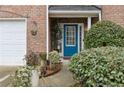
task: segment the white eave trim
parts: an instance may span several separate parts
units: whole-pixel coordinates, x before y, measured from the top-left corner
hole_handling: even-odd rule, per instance
[[[61,11],[53,10],[49,10],[49,17],[61,17],[59,18],[64,17],[72,17],[70,18],[77,17],[88,17],[89,16],[94,17],[98,17],[101,12],[100,10],[98,11],[90,11],[92,10],[88,11]]]
[[[93,10],[91,11],[92,10],[84,11],[75,11],[77,10],[73,11],[69,10],[71,11],[65,11],[61,10],[63,11],[53,10],[49,10],[49,14],[56,14],[54,13],[61,14],[66,13],[67,14],[74,13],[72,14],[77,13],[100,13],[101,11],[102,10],[95,11],[97,10]]]

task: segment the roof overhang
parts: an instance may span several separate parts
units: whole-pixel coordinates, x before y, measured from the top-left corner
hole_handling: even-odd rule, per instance
[[[93,17],[98,17],[101,12],[101,10],[94,10],[80,11],[70,11],[56,10],[49,10],[48,13],[49,13],[49,17],[86,17],[90,16]]]

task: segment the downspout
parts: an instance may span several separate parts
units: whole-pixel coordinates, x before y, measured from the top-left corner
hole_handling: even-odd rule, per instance
[[[46,49],[47,57],[46,55],[48,61],[48,59],[49,47],[49,20],[48,16],[49,18],[48,13],[48,5],[46,5]]]

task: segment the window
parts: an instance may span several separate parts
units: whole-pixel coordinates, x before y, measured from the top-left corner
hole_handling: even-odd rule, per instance
[[[66,42],[66,46],[71,46],[76,45],[76,26],[66,26],[66,36],[65,34]]]

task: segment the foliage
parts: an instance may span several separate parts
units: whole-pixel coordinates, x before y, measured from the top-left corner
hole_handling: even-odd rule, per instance
[[[39,62],[40,64],[39,57],[39,53],[34,53],[36,52],[29,51],[29,53],[25,56],[24,60],[25,59],[27,63],[26,66],[20,67],[16,70],[14,77],[13,75],[14,80],[12,81],[12,85],[15,87],[28,87],[32,86],[31,83],[32,71],[34,70],[38,72],[39,75],[40,73],[40,71],[39,64],[40,66]]]
[[[39,55],[39,57],[42,59],[40,60],[46,61],[46,52],[41,52]]]
[[[13,85],[15,87],[31,87],[31,78],[32,72],[31,71],[35,68],[31,66],[23,66],[25,67],[21,67],[17,69],[14,76]]]
[[[32,66],[37,66],[39,63],[39,54],[31,51],[30,50],[29,55],[28,53],[25,57],[25,59],[27,63],[27,65]]]
[[[49,53],[49,57],[48,58],[51,63],[51,64],[55,64],[60,62],[59,59],[60,61],[60,57],[58,52],[57,51],[53,51]]]
[[[40,63],[39,69],[40,71],[40,77],[44,76],[46,73],[47,68],[46,70],[47,65],[46,52],[42,52],[39,54],[40,60],[41,58]]]
[[[87,33],[84,41],[86,49],[87,48],[93,48],[105,46],[117,46],[124,47],[124,28],[123,28],[120,26],[110,21],[102,21],[98,22],[91,27],[91,28]]]
[[[95,48],[87,49],[82,51],[78,54],[74,55],[71,59],[71,63],[69,67],[70,70],[73,74],[75,79],[79,81],[82,85],[83,86],[88,86],[86,87],[93,86],[93,87],[100,86],[107,86],[111,87],[120,86],[124,86],[124,48],[122,47],[114,47],[106,46],[108,47]]]
[[[57,49],[59,48],[57,48],[58,44],[58,39],[59,41],[62,37],[60,36],[62,36],[61,29],[59,24],[58,19],[54,19],[54,21],[52,21],[53,26],[51,26],[51,42],[52,40],[51,44],[51,48],[52,50]]]

